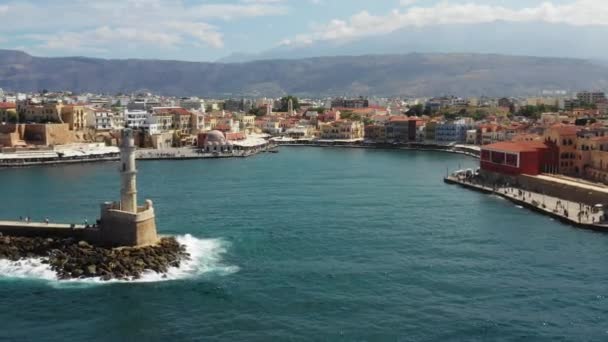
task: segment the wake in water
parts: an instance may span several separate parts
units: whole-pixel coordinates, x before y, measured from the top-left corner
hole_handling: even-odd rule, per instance
[[[50,265],[43,263],[43,258],[22,259],[18,261],[12,261],[4,259],[0,259],[0,279],[36,279],[57,282],[62,284],[77,283],[96,283],[103,284],[107,283],[152,282],[156,282],[182,279],[195,278],[205,274],[213,274],[226,275],[234,273],[238,271],[238,266],[227,266],[222,263],[222,257],[226,250],[226,243],[218,239],[198,239],[187,233],[187,235],[177,236],[176,239],[182,245],[186,246],[186,250],[190,255],[190,259],[181,261],[180,267],[173,267],[169,268],[167,273],[161,274],[151,271],[144,273],[141,278],[133,280],[115,280],[103,281],[99,278],[59,280],[55,271],[51,270]]]

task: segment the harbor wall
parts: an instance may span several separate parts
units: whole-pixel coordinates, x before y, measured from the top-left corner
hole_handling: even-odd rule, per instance
[[[594,190],[563,183],[556,181],[552,181],[528,175],[508,176],[501,174],[481,170],[482,177],[490,183],[494,183],[503,184],[508,183],[513,186],[521,189],[538,193],[543,193],[549,196],[560,198],[565,200],[589,205],[604,204],[608,204],[608,195],[604,192]]]
[[[81,227],[77,227],[71,228],[67,226],[49,225],[45,223],[15,223],[5,222],[0,224],[0,234],[11,236],[32,237],[55,238],[70,238],[81,239],[85,238],[85,229]]]
[[[6,124],[0,125],[0,145],[8,147],[12,147],[23,141],[29,144],[46,146],[53,145],[60,145],[72,143],[77,140],[74,134],[74,132],[69,129],[69,124],[63,124],[60,123],[56,124]]]
[[[608,232],[608,227],[603,225],[598,224],[582,223],[568,217],[566,217],[560,214],[525,201],[507,195],[500,192],[496,192],[489,189],[474,185],[469,183],[463,182],[453,178],[447,177],[443,179],[445,183],[458,185],[465,188],[475,191],[487,194],[493,194],[499,196],[508,200],[515,204],[530,210],[553,218],[565,224],[571,225],[580,228],[604,232]]]

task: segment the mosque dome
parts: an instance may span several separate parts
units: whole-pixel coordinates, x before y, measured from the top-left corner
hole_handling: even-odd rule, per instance
[[[217,130],[213,130],[213,131],[208,132],[206,138],[208,143],[216,142],[221,144],[225,143],[226,140],[222,132]]]

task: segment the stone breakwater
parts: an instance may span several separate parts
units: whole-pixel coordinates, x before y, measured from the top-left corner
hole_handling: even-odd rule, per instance
[[[153,272],[164,274],[172,267],[179,267],[182,261],[188,260],[190,256],[186,251],[186,247],[180,244],[172,237],[163,237],[156,245],[141,247],[106,248],[93,246],[86,242],[69,238],[65,239],[26,237],[2,236],[0,240],[0,258],[16,261],[25,258],[42,258],[43,263],[49,264],[50,268],[56,272],[58,278],[64,280],[70,279],[97,278],[107,281],[112,279],[127,280],[138,279],[146,272]]]

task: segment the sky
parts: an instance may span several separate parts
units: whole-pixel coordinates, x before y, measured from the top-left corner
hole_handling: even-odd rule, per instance
[[[522,22],[536,22],[557,23],[578,26],[608,26],[608,0],[347,0],[233,0],[219,1],[165,0],[0,0],[0,48],[22,50],[37,56],[82,56],[108,58],[143,58],[197,61],[213,61],[234,53],[257,53],[285,46],[313,46],[317,42],[349,41],[383,35],[402,29],[451,24],[470,24],[503,21],[516,25]]]

